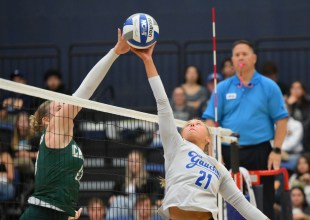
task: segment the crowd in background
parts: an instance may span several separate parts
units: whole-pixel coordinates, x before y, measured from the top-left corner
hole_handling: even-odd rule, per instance
[[[35,161],[38,150],[39,136],[30,132],[29,121],[29,116],[36,107],[40,104],[40,100],[25,95],[1,91],[0,126],[1,131],[0,140],[0,202],[14,199],[18,195],[29,196],[34,186]],[[289,113],[286,136],[282,148],[282,161],[281,166],[287,168],[290,174],[291,199],[294,219],[310,219],[310,103],[305,85],[300,81],[294,81],[289,86],[280,81],[280,75],[275,64],[270,61],[263,64],[258,70],[263,75],[275,81],[281,90]],[[105,216],[109,217],[118,215],[112,208],[108,209],[105,207],[116,207],[121,204],[127,207],[121,215],[132,216],[136,219],[151,219],[152,213],[151,205],[160,204],[161,197],[152,195],[159,195],[163,193],[159,185],[150,180],[148,172],[144,170],[145,160],[142,153],[138,151],[133,151],[127,156],[128,163],[126,167],[126,178],[115,185],[112,195],[106,205],[100,198],[93,198],[89,201],[87,210],[90,219],[101,219]],[[190,64],[184,71],[184,82],[173,90],[171,97],[171,104],[175,118],[186,121],[193,118],[200,118],[207,107],[214,88],[214,73],[209,74],[206,82],[202,82],[199,67]],[[62,77],[59,71],[51,69],[44,74],[45,89],[66,94],[69,94],[62,82]],[[221,73],[218,73],[216,79],[218,84],[235,74],[234,66],[230,58],[224,60],[221,66]],[[20,83],[27,84],[25,73],[17,69],[12,72],[10,80]],[[153,141],[153,147],[160,147],[160,141]],[[17,181],[25,183],[19,188]],[[277,205],[274,210],[280,210]],[[133,195],[135,198],[127,199]],[[158,138],[157,133],[153,136]],[[275,184],[276,188],[280,185]]]

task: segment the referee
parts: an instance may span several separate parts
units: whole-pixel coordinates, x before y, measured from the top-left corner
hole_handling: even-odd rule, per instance
[[[244,167],[249,170],[262,170],[279,169],[281,160],[281,146],[286,135],[288,114],[285,105],[280,89],[275,82],[263,76],[255,70],[255,65],[257,58],[253,46],[250,42],[243,40],[234,42],[232,50],[232,59],[236,74],[229,78],[219,84],[217,89],[218,109],[218,122],[221,127],[228,128],[240,134],[239,142],[240,146],[239,152],[240,166]],[[272,177],[263,177],[264,191],[264,213],[272,218],[273,213],[274,190]],[[207,125],[214,126],[215,115],[214,108],[214,94],[212,94],[209,104],[202,116],[206,121]],[[229,146],[223,146],[222,152],[225,165],[230,170],[230,151]],[[274,140],[273,147],[269,141]]]

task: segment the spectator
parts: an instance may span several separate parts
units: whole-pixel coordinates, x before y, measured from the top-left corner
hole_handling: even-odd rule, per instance
[[[105,219],[106,209],[104,202],[99,198],[94,197],[90,199],[87,206],[87,212],[89,219],[90,220],[103,220]]]
[[[310,152],[310,103],[308,99],[307,98],[307,92],[305,87],[302,82],[298,81],[296,81],[292,83],[290,90],[290,94],[287,100],[287,102],[290,107],[292,111],[292,114],[291,114],[293,118],[299,121],[303,124],[304,134],[303,140],[304,148],[305,152]]]
[[[292,210],[293,218],[295,220],[310,220],[310,209],[308,205],[307,204],[305,194],[302,187],[299,187],[297,186],[292,188],[290,193],[291,195]]]
[[[152,179],[149,174],[145,169],[145,160],[143,154],[139,151],[134,150],[128,154],[128,161],[125,172],[125,179],[116,183],[114,189],[113,188],[114,195],[111,196],[109,200],[110,208],[107,217],[109,218],[113,218],[121,216],[132,216],[132,210],[134,206],[136,199],[136,195],[141,193],[146,194],[152,194],[152,198],[155,202],[158,198],[160,188],[159,183],[157,179]],[[123,208],[120,210],[117,208],[121,206]]]
[[[174,117],[177,119],[183,120],[186,121],[195,117],[196,117],[195,110],[194,108],[187,105],[186,99],[186,95],[184,89],[181,87],[176,87],[173,91],[171,103],[171,106],[173,110]]]
[[[231,59],[232,58],[226,58],[222,63],[221,67],[221,71],[225,79],[229,78],[235,74],[235,69],[233,65],[233,63]]]
[[[11,145],[14,157],[14,166],[18,168],[21,173],[32,176],[34,172],[34,164],[37,154],[38,151],[36,147],[34,147],[34,138],[32,138],[31,130],[29,124],[29,114],[25,112],[20,112],[17,116],[16,122],[13,135],[12,141],[12,145]]]
[[[152,207],[151,198],[148,196],[144,194],[142,194],[137,197],[135,205],[135,220],[151,220],[152,212]]]
[[[24,77],[25,73],[22,71],[18,69],[15,69],[10,75],[10,80],[18,83],[27,84],[27,82],[25,78]]]
[[[278,71],[276,65],[271,61],[266,61],[261,67],[261,73],[265,76],[271,79],[275,82],[276,82],[280,89],[282,93],[285,97],[287,97],[289,93],[289,87],[284,83],[280,81],[279,82],[278,75]]]
[[[151,220],[151,200],[148,196],[144,195],[141,195],[137,198],[135,206],[136,211],[135,220]]]
[[[186,94],[186,99],[188,103],[188,105],[192,107],[197,110],[198,110],[201,105],[201,103],[204,103],[206,99],[207,95],[206,90],[202,85],[201,76],[198,67],[191,65],[185,69],[185,81],[183,85],[181,86],[184,90]]]
[[[0,142],[0,190],[0,201],[5,201],[13,199],[15,195],[15,189],[13,184],[14,176],[14,170],[13,161],[10,155],[7,150],[9,150],[4,148],[3,147]]]
[[[264,170],[273,168],[279,170],[281,159],[281,149],[284,138],[286,134],[287,120],[288,115],[280,89],[274,82],[258,73],[255,69],[255,65],[257,58],[253,46],[250,42],[243,40],[233,43],[232,56],[232,60],[237,74],[224,81],[218,85],[217,93],[218,109],[218,122],[221,127],[228,128],[240,134],[239,143],[241,147],[239,148],[240,166],[244,167],[249,170]],[[269,198],[264,204],[264,213],[268,216],[273,216],[274,189],[273,177],[262,178],[264,186],[264,198]],[[214,110],[214,94],[212,94],[208,107],[203,114],[202,118],[206,119],[206,123],[211,126],[214,126],[215,113]],[[230,169],[230,147],[224,146],[222,150],[224,162],[227,168]],[[272,148],[270,140],[274,139],[274,147]],[[276,129],[273,128],[276,123]]]
[[[308,204],[310,204],[310,154],[306,153],[308,154],[302,154],[299,158],[297,164],[296,170],[294,174],[290,177],[289,183],[291,188],[295,186],[302,186],[306,195],[306,199]]]
[[[22,94],[11,92],[7,92],[3,94],[4,95],[0,98],[1,108],[0,112],[1,111],[0,115],[4,118],[6,118],[6,121],[10,124],[14,124],[16,119],[16,115],[21,111],[26,111],[30,112],[32,111],[34,107],[34,103],[30,96],[24,95],[26,94]],[[24,77],[25,73],[18,69],[17,69],[12,72],[10,76],[10,80],[19,83],[23,84],[27,84],[27,82],[25,78]]]
[[[69,94],[69,93],[66,89],[62,81],[62,76],[58,70],[54,69],[48,69],[44,76],[45,88],[48,90],[56,92],[65,94]]]
[[[296,166],[300,154],[303,150],[302,140],[303,136],[303,127],[301,123],[290,116],[288,120],[287,127],[287,133],[282,146],[282,159],[281,166],[286,168],[289,170],[294,170]],[[290,114],[291,114],[291,110],[289,106],[287,104],[287,109],[289,113]]]

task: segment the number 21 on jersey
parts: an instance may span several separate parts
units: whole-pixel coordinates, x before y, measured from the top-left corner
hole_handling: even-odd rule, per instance
[[[207,189],[209,186],[212,178],[212,174],[208,174],[204,171],[202,170],[201,169],[199,173],[200,175],[197,179],[195,183],[195,185],[199,186],[200,187],[204,187],[202,188]],[[205,182],[206,177],[207,179]]]

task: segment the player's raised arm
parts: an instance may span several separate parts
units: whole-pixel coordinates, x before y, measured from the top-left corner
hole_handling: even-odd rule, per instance
[[[174,147],[179,145],[182,141],[182,137],[178,132],[175,124],[174,119],[173,113],[166,93],[152,58],[152,54],[155,46],[155,44],[147,49],[138,49],[130,48],[137,56],[141,58],[144,63],[149,82],[156,100],[159,119],[159,125],[160,135],[164,148],[165,152],[165,156],[173,156],[175,151]]]
[[[114,62],[120,55],[128,52],[130,48],[126,41],[123,37],[119,28],[118,31],[118,40],[115,46],[94,66],[86,76],[81,84],[78,89],[74,92],[73,96],[88,99],[91,97],[99,85],[106,75],[110,68]],[[69,131],[72,125],[73,127],[73,121],[72,121],[81,109],[80,107],[75,106],[67,104],[55,103],[55,105],[60,105],[53,108],[60,108],[60,110],[55,113],[54,121],[50,121],[49,129],[53,130],[57,129],[58,133],[65,134]]]

